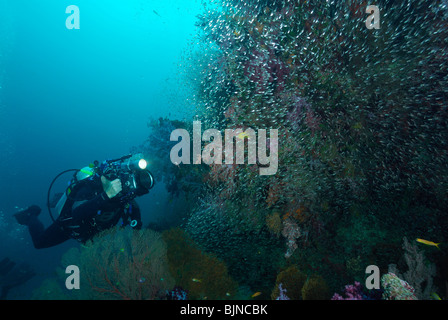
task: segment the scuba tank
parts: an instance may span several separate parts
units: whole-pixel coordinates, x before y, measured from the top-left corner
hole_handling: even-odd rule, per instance
[[[56,218],[59,217],[64,207],[67,202],[74,187],[80,182],[93,176],[96,172],[98,162],[96,160],[95,163],[81,169],[72,169],[66,170],[57,175],[52,182],[49,188],[47,196],[47,205],[50,216],[53,221],[57,220],[53,217],[50,206],[50,199],[51,189],[56,180],[63,174],[70,172],[75,171],[75,173],[67,188],[61,197],[56,204],[55,209],[57,214]]]

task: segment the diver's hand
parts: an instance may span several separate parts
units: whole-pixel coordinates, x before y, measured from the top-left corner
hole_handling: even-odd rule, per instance
[[[110,199],[114,197],[119,193],[122,191],[122,184],[120,180],[118,179],[111,181],[106,178],[107,177],[101,176],[101,181],[103,185],[103,189],[108,197]]]

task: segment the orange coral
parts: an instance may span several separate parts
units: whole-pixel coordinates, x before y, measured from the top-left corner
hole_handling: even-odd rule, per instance
[[[278,237],[280,236],[282,229],[282,221],[279,213],[278,212],[274,212],[266,217],[266,224],[269,230]]]
[[[271,186],[269,188],[268,195],[266,201],[268,207],[272,207],[277,202],[279,198],[277,194],[276,189]]]
[[[322,276],[318,275],[313,275],[307,280],[303,286],[301,291],[303,300],[327,300],[331,297],[328,285]]]
[[[170,271],[175,279],[176,285],[188,291],[188,299],[226,299],[234,296],[237,286],[236,282],[228,275],[228,271],[226,266],[222,261],[215,257],[201,251],[196,244],[185,231],[179,228],[175,228],[164,232],[163,237],[167,245],[167,252]]]
[[[308,216],[307,212],[307,208],[302,204],[301,204],[298,209],[296,209],[286,213],[283,217],[283,220],[285,220],[290,217],[295,219],[299,221],[300,223],[304,223],[306,220]]]
[[[283,192],[283,187],[282,183],[278,182],[273,182],[269,187],[268,194],[266,200],[266,201],[268,208],[269,208],[275,205],[280,200],[280,196]]]

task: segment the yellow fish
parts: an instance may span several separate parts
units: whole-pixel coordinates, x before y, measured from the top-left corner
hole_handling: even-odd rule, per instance
[[[434,292],[430,295],[432,296],[434,300],[442,300],[438,294]]]
[[[201,280],[200,279],[192,278],[192,281],[195,282],[199,282],[200,284]]]
[[[431,241],[426,240],[417,238],[416,241],[420,243],[428,245],[438,247],[436,248],[441,249],[437,246],[441,243],[435,243]]]
[[[262,294],[262,292],[257,292],[255,293],[250,297],[254,298]]]

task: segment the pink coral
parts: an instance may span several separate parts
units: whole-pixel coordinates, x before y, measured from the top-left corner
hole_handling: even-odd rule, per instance
[[[346,298],[343,297],[337,293],[334,294],[331,300],[364,300],[363,298],[362,291],[362,287],[360,283],[355,281],[355,285],[346,285],[345,288],[345,294]]]
[[[267,48],[263,49],[254,49],[251,53],[251,59],[245,64],[245,75],[251,82],[255,84],[255,94],[265,94],[270,84],[276,83],[275,93],[279,93],[283,91],[285,87],[285,81],[290,72],[290,71],[286,64],[276,56],[272,48]]]
[[[306,115],[305,122],[310,129],[313,135],[314,135],[315,131],[319,128],[320,122],[320,117],[314,113],[311,109],[308,109],[306,113]]]

